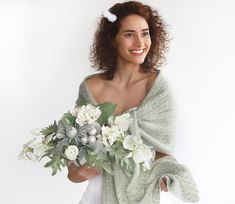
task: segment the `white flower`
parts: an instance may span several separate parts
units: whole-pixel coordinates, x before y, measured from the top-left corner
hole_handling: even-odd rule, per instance
[[[101,129],[102,133],[102,138],[101,140],[103,144],[107,147],[112,145],[117,139],[118,138],[122,137],[122,136],[119,130],[118,126],[114,125],[110,127],[106,126],[103,125]]]
[[[128,135],[124,138],[123,145],[124,149],[127,149],[132,151],[124,157],[126,158],[124,159],[133,158],[134,162],[138,164],[140,164],[141,162],[144,171],[151,168],[149,163],[153,158],[154,155],[152,149],[151,151],[151,147],[144,144],[143,143],[141,138],[133,135]]]
[[[84,105],[78,108],[77,112],[77,116],[76,121],[80,126],[84,126],[84,125],[93,123],[94,122],[99,118],[101,114],[101,109],[100,111],[99,107],[96,107],[90,104],[86,105]]]
[[[39,134],[40,136],[40,130],[39,129],[35,129],[31,131],[31,133],[38,136]]]
[[[123,131],[127,131],[128,128],[131,123],[132,123],[133,119],[131,117],[130,119],[130,114],[128,113],[126,113],[119,116],[116,116],[113,122],[113,123],[119,127],[120,131],[125,132]]]
[[[47,148],[48,149],[47,145],[46,145],[42,143],[37,143],[32,145],[33,150],[33,154],[38,158],[42,157],[46,152]]]
[[[35,142],[37,138],[35,138],[31,140],[27,143],[23,145],[23,149],[18,157],[20,159],[25,159],[29,160],[36,161],[42,156],[44,155],[46,150],[47,150],[47,145],[46,145],[42,143],[33,143]]]
[[[31,140],[30,141],[23,145],[23,148],[21,152],[18,157],[18,159],[27,159],[31,160],[35,161],[34,160],[34,159],[35,158],[31,159],[31,156],[33,149],[30,147],[31,145],[37,138],[35,138]]]
[[[139,146],[134,150],[133,154],[133,158],[136,163],[147,162],[145,161],[150,161],[153,156],[151,149],[147,146],[143,144]]]
[[[112,115],[108,117],[107,121],[109,126],[113,125],[114,123],[114,116]]]
[[[115,22],[117,18],[117,16],[111,13],[111,12],[107,10],[103,12],[103,16],[109,20],[107,21],[114,22]]]
[[[142,162],[142,167],[144,171],[149,170],[151,169],[150,164],[146,162],[144,162],[143,164]]]
[[[132,150],[135,150],[140,144],[141,146],[142,142],[141,138],[133,135],[127,135],[124,139],[123,143],[123,147],[126,149],[134,151]]]
[[[65,154],[68,159],[72,161],[75,160],[78,154],[78,150],[77,146],[73,145],[69,145],[65,151]]]
[[[77,117],[78,108],[76,106],[75,109],[74,107],[72,111],[69,112],[75,117]]]

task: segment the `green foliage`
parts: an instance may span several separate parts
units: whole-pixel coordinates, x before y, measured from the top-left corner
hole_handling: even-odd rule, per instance
[[[67,123],[71,125],[75,125],[76,118],[69,112],[65,113],[64,113],[63,117],[66,121]]]
[[[45,164],[44,167],[51,167],[52,169],[52,176],[53,176],[59,171],[57,170],[61,171],[61,166],[64,167],[68,164],[67,163],[68,160],[59,156],[60,155],[55,155],[57,156],[52,157],[50,161]]]
[[[41,128],[41,132],[44,136],[42,141],[46,146],[47,148],[46,153],[39,159],[46,157],[50,160],[43,166],[47,168],[52,168],[52,177],[59,171],[61,171],[61,167],[65,167],[69,161],[64,154],[64,150],[70,145],[75,145],[78,147],[79,151],[78,155],[75,161],[78,165],[82,164],[79,162],[86,160],[88,166],[93,167],[95,166],[99,171],[106,171],[108,174],[113,175],[112,164],[120,165],[130,171],[133,169],[133,159],[129,158],[125,158],[128,153],[122,146],[123,139],[117,140],[111,147],[107,147],[102,151],[95,152],[93,146],[88,144],[84,145],[81,143],[79,135],[74,138],[70,138],[66,137],[66,126],[67,124],[72,126],[79,130],[79,124],[76,123],[76,118],[69,111],[63,114],[62,120],[57,123],[54,119],[54,123],[45,128]],[[117,105],[110,102],[106,102],[98,105],[101,111],[101,115],[96,122],[101,126],[107,123],[108,118],[112,115]],[[83,105],[89,104],[85,101],[79,101],[79,106],[76,103],[76,108]],[[56,137],[58,129],[62,132],[64,137]]]
[[[111,163],[107,156],[107,154],[96,154],[90,151],[88,151],[87,150],[86,159],[88,166],[92,167],[94,166],[100,171],[105,170],[108,174],[113,175],[113,171],[111,167]]]
[[[97,121],[99,123],[100,123],[101,126],[106,123],[108,119],[112,114],[114,111],[116,107],[116,104],[114,104],[110,102],[106,102],[99,105],[99,106],[102,113]]]
[[[57,123],[54,119],[54,123],[45,128],[43,128],[41,129],[41,133],[46,136],[47,136],[53,133],[57,133],[58,127]]]
[[[107,150],[109,153],[109,155],[112,160],[115,164],[115,165],[119,165],[124,168],[131,174],[133,172],[134,166],[133,167],[134,162],[132,158],[124,158],[128,155],[129,151],[128,153],[120,144],[116,142],[112,146],[112,148],[108,148]]]

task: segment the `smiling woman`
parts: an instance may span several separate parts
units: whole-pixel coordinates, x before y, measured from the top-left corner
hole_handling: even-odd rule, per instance
[[[173,138],[175,114],[175,109],[170,87],[159,69],[157,69],[164,61],[169,39],[165,23],[156,10],[154,10],[149,6],[136,1],[129,1],[124,3],[117,3],[108,10],[103,13],[95,35],[94,42],[91,48],[90,59],[93,65],[97,70],[103,72],[90,75],[84,78],[79,89],[79,96],[76,102],[77,107],[84,100],[95,105],[107,102],[111,102],[117,105],[113,116],[120,116],[124,113],[129,113],[134,120],[130,129],[131,136],[142,138],[143,143],[152,147],[151,160],[153,162],[151,168],[149,175],[139,171],[136,165],[134,175],[127,176],[120,164],[112,163],[113,177],[104,172],[100,172],[94,167],[88,169],[86,164],[80,167],[75,167],[72,162],[68,166],[68,178],[73,182],[77,183],[89,180],[89,183],[79,204],[110,204],[153,203],[158,204],[160,201],[160,190],[168,191],[168,187],[185,201],[197,201],[197,191],[194,183],[189,171],[182,165],[178,163],[173,156]],[[188,181],[192,181],[192,193],[185,190],[190,187]],[[173,183],[177,183],[177,185],[169,186]],[[149,179],[152,180],[149,184]]]
[[[151,46],[151,37],[150,39],[148,24],[145,19],[138,15],[130,15],[132,16],[128,16],[123,20],[122,21],[122,25],[114,40],[113,44],[117,51],[117,61],[120,63],[116,66],[122,66],[121,63],[133,63],[142,64],[144,61],[148,53]]]
[[[139,40],[148,41],[149,50],[144,50],[145,54],[145,59],[141,65],[141,71],[150,71],[153,67],[157,68],[161,66],[165,59],[165,54],[168,50],[169,36],[167,30],[166,31],[167,25],[166,24],[158,12],[158,11],[153,9],[149,6],[136,1],[129,1],[131,2],[117,3],[108,10],[118,18],[113,22],[109,21],[109,19],[104,17],[104,14],[101,18],[96,31],[94,41],[91,48],[90,56],[90,60],[94,68],[98,71],[104,71],[106,79],[112,79],[114,73],[117,68],[116,65],[118,61],[117,59],[118,51],[116,46],[115,48],[115,41],[120,40],[127,40],[124,42],[130,42],[134,43],[133,40]],[[144,48],[141,42],[135,41],[136,44],[131,45],[135,47],[128,47],[131,49],[137,49],[137,55]],[[120,39],[121,35],[124,38]]]

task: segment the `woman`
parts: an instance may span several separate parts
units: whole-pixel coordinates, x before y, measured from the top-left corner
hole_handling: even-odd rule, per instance
[[[166,30],[166,25],[160,16],[157,11],[148,6],[136,1],[130,1],[116,4],[103,14],[96,32],[94,42],[91,51],[90,59],[94,66],[103,72],[87,77],[84,82],[95,102],[100,103],[108,101],[112,102],[117,105],[113,115],[115,116],[131,110],[139,106],[151,89],[159,74],[160,70],[154,69],[154,67],[159,67],[163,62],[167,48],[167,44],[169,40]],[[81,202],[79,203],[101,203],[102,179],[102,175],[94,168],[87,168],[86,164],[80,167],[70,164],[68,167],[68,179],[75,183],[83,182],[89,179],[89,184]],[[162,177],[160,181],[161,190],[168,191],[167,186],[167,177]],[[168,155],[157,150],[155,161]]]

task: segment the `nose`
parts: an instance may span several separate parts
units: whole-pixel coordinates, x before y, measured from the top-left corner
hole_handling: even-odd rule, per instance
[[[141,33],[140,35],[136,35],[135,44],[137,45],[135,46],[142,47],[143,43],[144,45],[144,40],[142,36],[141,37]]]

